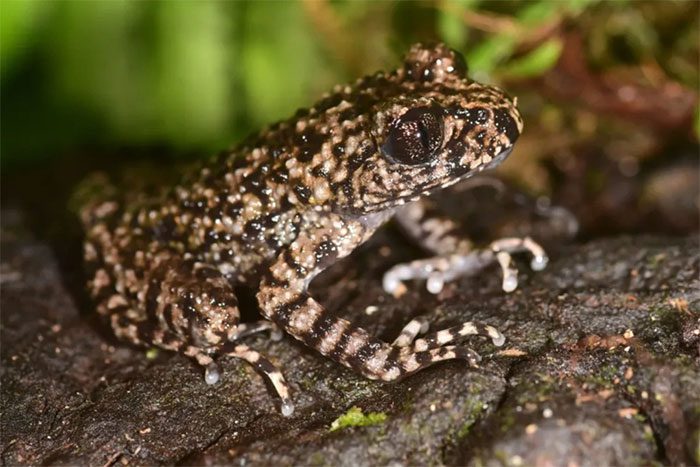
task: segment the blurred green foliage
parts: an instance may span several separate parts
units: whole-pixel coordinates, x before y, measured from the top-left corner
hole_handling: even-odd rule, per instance
[[[230,145],[252,130],[293,113],[296,108],[310,104],[334,84],[398,63],[398,57],[411,42],[440,39],[465,52],[473,77],[485,81],[522,79],[542,75],[556,63],[562,51],[562,39],[556,35],[537,42],[537,34],[566,20],[591,21],[593,59],[603,67],[620,62],[619,56],[610,52],[610,38],[621,39],[631,61],[642,62],[653,56],[674,78],[694,86],[698,70],[683,57],[663,57],[669,39],[658,32],[646,5],[631,2],[601,2],[597,0],[506,2],[463,0],[406,3],[326,0],[233,2],[213,1],[85,1],[5,0],[0,5],[0,37],[2,100],[2,162],[9,163],[59,155],[62,150],[84,144],[129,145],[165,144],[181,150],[196,149],[204,153]],[[697,38],[690,25],[688,31],[678,31],[669,12],[659,20],[669,22],[677,35],[675,47],[695,53]],[[595,18],[610,17],[602,25]]]

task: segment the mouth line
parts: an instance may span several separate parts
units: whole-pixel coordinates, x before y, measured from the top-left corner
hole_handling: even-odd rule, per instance
[[[443,189],[477,175],[484,170],[492,169],[498,165],[512,153],[514,146],[512,145],[495,156],[494,156],[491,161],[478,167],[473,170],[468,170],[464,173],[460,175],[450,176],[447,181],[431,186],[425,186],[415,192],[406,194],[402,196],[398,196],[391,201],[383,200],[364,207],[365,212],[372,213],[388,207],[392,204],[396,204],[396,207],[411,202],[435,192]]]
[[[492,160],[486,164],[482,166],[482,170],[485,170],[493,168],[498,165],[508,157],[512,152],[515,146],[510,146],[510,147],[500,152],[499,154],[492,158]]]

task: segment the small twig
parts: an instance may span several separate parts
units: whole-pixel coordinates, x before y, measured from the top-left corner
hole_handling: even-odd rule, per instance
[[[354,67],[358,63],[357,48],[353,47],[344,33],[345,29],[340,18],[327,0],[303,0],[301,3],[306,15],[315,29],[325,38],[324,43],[332,45],[325,48],[334,55],[340,63],[349,64]]]
[[[122,452],[116,452],[111,456],[103,466],[104,467],[110,467],[114,465],[124,453]]]
[[[438,9],[460,16],[467,26],[486,32],[493,33],[504,33],[515,34],[523,32],[522,28],[515,20],[508,16],[491,13],[487,13],[470,10],[464,10],[447,1],[440,1],[438,4]]]
[[[531,50],[558,33],[566,16],[558,12],[548,21],[533,29],[520,25],[514,17],[465,9],[461,9],[448,1],[443,0],[438,2],[437,8],[461,17],[467,27],[494,34],[505,34],[518,37],[518,45],[517,50],[524,52]]]

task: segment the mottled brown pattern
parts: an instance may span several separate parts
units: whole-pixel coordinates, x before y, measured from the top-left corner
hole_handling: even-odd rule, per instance
[[[380,341],[342,319],[330,316],[306,291],[312,278],[334,261],[351,253],[400,207],[497,164],[508,155],[523,126],[514,102],[499,89],[468,80],[462,56],[443,45],[427,46],[413,45],[400,69],[363,78],[352,85],[338,86],[312,108],[298,111],[292,119],[271,126],[203,168],[182,185],[164,191],[161,197],[123,206],[118,200],[95,201],[81,211],[86,231],[85,258],[92,274],[89,287],[100,314],[109,320],[117,336],[133,343],[181,351],[207,367],[207,382],[215,382],[219,375],[213,357],[229,354],[249,361],[270,378],[282,399],[283,414],[293,411],[288,389],[280,372],[253,350],[233,342],[256,330],[270,329],[270,325],[241,326],[233,285],[254,286],[262,314],[290,335],[369,378],[395,380],[443,359],[463,358],[475,364],[479,357],[470,349],[448,344],[465,335],[480,334],[502,343],[503,337],[494,328],[471,322],[417,339],[414,324],[396,346]],[[424,223],[420,233],[443,245],[451,244],[445,238],[453,226],[444,220]]]

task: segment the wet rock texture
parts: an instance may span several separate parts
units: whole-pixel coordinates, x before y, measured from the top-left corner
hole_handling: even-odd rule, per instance
[[[283,419],[263,379],[242,361],[224,360],[222,381],[217,386],[206,386],[201,370],[184,357],[129,347],[114,340],[107,329],[95,321],[79,293],[66,286],[51,249],[25,233],[15,211],[3,214],[1,267],[2,351],[2,460],[4,464],[208,464],[383,465],[387,464],[510,465],[700,465],[700,254],[697,238],[621,237],[568,246],[555,253],[544,273],[526,273],[526,260],[521,263],[521,287],[511,295],[502,293],[497,269],[448,285],[439,296],[430,296],[417,282],[400,298],[383,294],[379,280],[384,269],[415,254],[391,228],[316,281],[315,292],[328,306],[389,341],[412,316],[428,315],[434,330],[474,318],[496,325],[509,339],[502,349],[480,340],[471,342],[485,359],[477,370],[458,362],[442,363],[394,385],[367,381],[288,338],[276,343],[261,335],[246,340],[282,367],[295,392],[296,413]],[[386,415],[385,420],[370,426],[350,426],[330,432],[332,422],[353,407]]]

